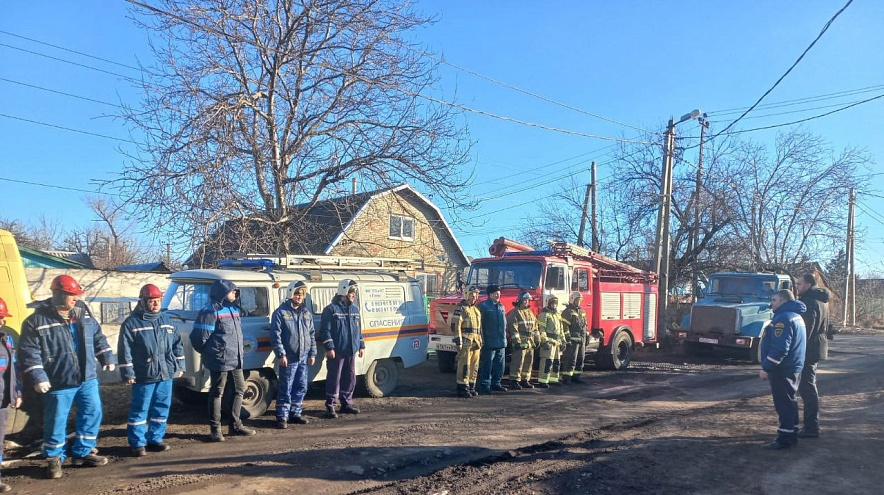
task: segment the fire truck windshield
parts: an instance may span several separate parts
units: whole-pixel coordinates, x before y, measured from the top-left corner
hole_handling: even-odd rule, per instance
[[[541,262],[500,260],[501,261],[490,261],[474,262],[471,266],[468,277],[467,285],[475,285],[483,289],[492,284],[498,285],[503,288],[508,287],[516,287],[522,289],[537,289],[540,285],[542,267]]]

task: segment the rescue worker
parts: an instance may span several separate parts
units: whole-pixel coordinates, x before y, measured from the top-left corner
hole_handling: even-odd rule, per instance
[[[230,413],[229,435],[249,436],[255,435],[256,431],[243,425],[240,415],[245,387],[243,368],[243,358],[244,352],[241,313],[238,303],[239,291],[233,282],[223,279],[213,281],[209,291],[209,303],[198,312],[190,337],[191,345],[201,356],[202,364],[210,373],[210,388],[208,396],[208,405],[210,421],[210,441],[221,442],[225,440],[221,428],[221,418],[223,397],[228,381],[232,380],[234,393]]]
[[[771,307],[773,311],[773,317],[770,324],[765,327],[761,342],[762,370],[758,373],[761,379],[770,381],[772,396],[779,420],[778,434],[775,440],[763,446],[767,449],[778,450],[790,448],[798,444],[799,416],[796,395],[805,357],[806,345],[806,332],[802,315],[806,310],[804,303],[797,301],[790,290],[780,290],[771,297]]]
[[[65,446],[68,415],[73,404],[76,404],[76,435],[72,448],[74,466],[96,467],[107,464],[108,459],[94,453],[102,417],[102,407],[95,363],[96,358],[106,371],[114,371],[116,359],[99,324],[93,317],[84,302],[78,299],[84,292],[79,283],[70,275],[61,275],[54,278],[50,284],[51,298],[39,302],[35,310],[23,323],[19,352],[23,379],[42,396],[44,427],[43,454],[47,461],[47,476],[53,479],[62,477],[62,464],[66,456]]]
[[[504,368],[504,364],[507,341],[506,330],[506,319],[504,307],[500,301],[500,287],[491,283],[486,289],[486,294],[490,297],[478,305],[480,313],[483,344],[480,354],[479,376],[480,388],[480,394],[490,395],[493,391],[504,392],[508,390],[501,383]]]
[[[0,463],[2,463],[7,419],[8,415],[8,408],[18,409],[22,401],[16,374],[16,357],[12,335],[18,332],[6,325],[5,318],[12,317],[4,300],[0,297],[0,347]],[[11,486],[0,481],[0,493],[11,491]]]
[[[803,403],[803,426],[798,433],[798,438],[817,438],[819,434],[819,395],[817,387],[817,368],[820,361],[827,358],[828,348],[829,306],[828,308],[829,292],[817,286],[817,281],[814,273],[807,273],[798,279],[795,285],[800,301],[804,303],[807,309],[802,316],[805,324],[807,341],[805,361],[798,390]]]
[[[147,284],[140,289],[138,305],[122,324],[118,341],[118,353],[122,380],[132,386],[131,400],[127,428],[127,437],[132,454],[139,457],[146,455],[146,451],[161,452],[170,449],[163,441],[172,400],[173,379],[184,372],[184,349],[180,334],[169,315],[161,310],[163,292],[154,284]]]
[[[557,296],[552,296],[547,300],[547,305],[541,312],[538,318],[541,338],[538,386],[542,388],[547,388],[551,385],[562,386],[559,380],[562,344],[566,341],[562,325],[563,321],[557,311],[558,301]]]
[[[456,383],[458,396],[467,398],[477,396],[476,383],[478,372],[480,353],[482,347],[481,316],[476,304],[478,300],[479,290],[476,286],[469,286],[465,295],[453,313],[451,321],[451,328],[455,343],[458,349],[457,360],[457,374]]]
[[[326,418],[337,418],[335,407],[339,398],[341,403],[340,413],[359,414],[360,410],[353,405],[353,394],[356,382],[356,357],[363,358],[365,345],[361,330],[359,310],[356,301],[359,286],[355,280],[345,279],[339,283],[337,293],[330,304],[323,309],[317,341],[325,347],[327,372],[326,383]]]
[[[566,346],[563,353],[562,362],[562,383],[585,384],[581,378],[585,357],[585,348],[588,331],[587,317],[585,311],[581,308],[582,294],[575,291],[570,295],[569,303],[561,316],[566,337]]]
[[[508,335],[512,344],[512,352],[510,364],[510,388],[519,389],[525,388],[530,389],[535,387],[530,383],[535,350],[540,344],[540,338],[537,319],[529,306],[532,297],[528,291],[521,291],[514,303],[514,307],[507,315],[507,323]]]
[[[271,317],[270,338],[272,347],[277,358],[279,366],[278,392],[276,398],[276,408],[277,428],[286,429],[289,422],[297,424],[307,424],[308,420],[302,417],[302,404],[308,385],[308,367],[315,364],[316,346],[313,316],[305,303],[307,288],[303,281],[298,281],[291,288],[290,297],[275,310]]]

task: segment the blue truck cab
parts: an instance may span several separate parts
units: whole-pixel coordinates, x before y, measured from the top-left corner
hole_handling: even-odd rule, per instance
[[[760,362],[760,342],[764,329],[772,318],[770,299],[773,293],[782,289],[792,289],[792,281],[788,275],[771,273],[748,273],[733,272],[712,274],[701,298],[693,306],[689,314],[685,316],[675,335],[689,353],[718,348],[743,349],[754,364]]]

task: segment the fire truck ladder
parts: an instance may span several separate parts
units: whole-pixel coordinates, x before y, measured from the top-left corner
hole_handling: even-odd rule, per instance
[[[552,244],[551,252],[559,256],[571,256],[592,261],[596,267],[596,272],[599,278],[606,281],[617,282],[643,283],[648,282],[652,283],[656,281],[656,274],[644,271],[630,265],[626,264],[579,246],[573,244],[562,242],[556,242]]]

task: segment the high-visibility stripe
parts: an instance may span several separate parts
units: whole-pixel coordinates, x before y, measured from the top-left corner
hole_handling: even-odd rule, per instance
[[[122,363],[118,365],[120,368],[131,367],[134,365],[131,363]]]
[[[796,431],[792,429],[787,429],[777,428],[778,432],[789,433],[793,433]]]
[[[107,352],[110,352],[111,350],[110,348],[106,348],[94,354],[97,356]]]
[[[163,324],[159,327],[162,328],[166,328],[172,329],[176,328],[172,325]]]
[[[176,359],[185,359],[185,356],[176,356]]]
[[[164,418],[150,418],[150,421],[153,422],[162,423],[166,423],[168,419]]]
[[[51,444],[44,442],[43,443],[43,448],[46,449],[52,449],[57,448],[64,447],[65,443],[64,442],[60,444]]]
[[[57,323],[55,323],[47,324],[36,327],[36,330],[41,330],[53,327],[61,327],[65,326],[64,324],[55,322]]]
[[[146,326],[148,327],[144,327],[132,328],[131,331],[134,332],[138,332],[148,330],[152,330],[155,328],[152,326]]]
[[[783,360],[776,360],[771,357],[772,356],[767,356],[767,359],[775,364],[781,364],[779,363]]]
[[[421,329],[426,330],[427,326],[419,324],[419,325],[396,326],[380,327],[362,330],[363,335],[369,335],[375,333],[380,333],[387,332],[393,330],[410,330]]]
[[[35,369],[41,369],[45,368],[41,365],[34,365],[24,370],[23,373],[26,373]]]
[[[97,436],[93,436],[83,435],[77,434],[76,436],[81,439],[88,440],[96,440],[97,438]]]
[[[146,420],[142,420],[140,421],[133,422],[129,422],[126,424],[133,426],[143,425],[146,424],[147,421]]]

